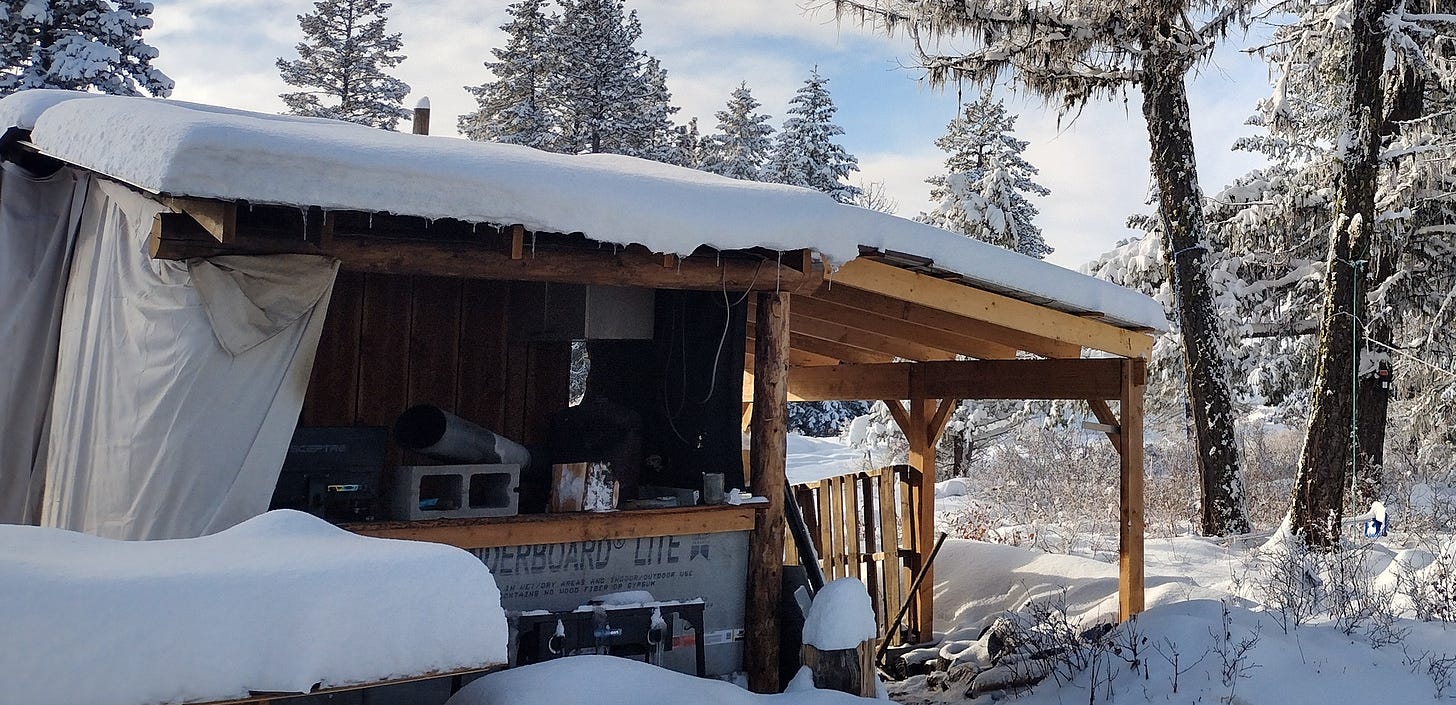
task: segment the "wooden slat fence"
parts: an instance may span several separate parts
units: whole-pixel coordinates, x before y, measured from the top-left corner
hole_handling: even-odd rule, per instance
[[[792,486],[793,494],[799,504],[827,580],[854,576],[865,583],[875,612],[880,638],[884,638],[893,619],[904,600],[919,563],[920,552],[915,544],[918,533],[914,524],[919,502],[919,470],[907,465],[894,465],[875,470],[831,477]],[[919,633],[912,612],[901,625],[901,634],[893,635],[892,643],[899,643],[904,631]],[[786,542],[785,564],[802,564],[795,546],[792,540]]]

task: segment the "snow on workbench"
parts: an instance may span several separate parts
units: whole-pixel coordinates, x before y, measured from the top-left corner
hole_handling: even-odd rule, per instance
[[[315,686],[342,686],[505,663],[507,632],[498,590],[488,569],[468,553],[446,545],[360,537],[299,512],[282,510],[267,513],[217,534],[193,539],[123,542],[52,528],[0,524],[0,665],[1,701],[34,705],[89,703],[144,705],[242,698],[252,691],[306,692]]]
[[[703,245],[720,249],[816,250],[835,267],[859,256],[860,246],[915,254],[976,282],[1035,301],[1053,300],[1125,325],[1164,329],[1167,325],[1161,305],[1140,293],[941,229],[867,209],[839,204],[823,193],[797,187],[737,180],[710,173],[618,155],[561,155],[518,146],[391,132],[343,122],[254,113],[175,101],[51,91],[25,91],[0,100],[0,126],[32,129],[31,142],[49,155],[156,193],[464,220],[497,225],[520,224],[535,232],[580,232],[600,242],[644,245],[652,251],[688,255]]]

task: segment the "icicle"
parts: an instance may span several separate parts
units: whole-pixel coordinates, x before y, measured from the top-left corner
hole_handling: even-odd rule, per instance
[[[782,264],[782,251],[777,251],[776,275],[775,290],[775,294],[780,293],[780,288]]]
[[[533,230],[532,235],[531,248],[532,254],[533,260],[536,254],[537,240],[537,233]]]
[[[371,230],[374,228],[373,223],[374,213],[370,212],[368,215],[368,229]]]

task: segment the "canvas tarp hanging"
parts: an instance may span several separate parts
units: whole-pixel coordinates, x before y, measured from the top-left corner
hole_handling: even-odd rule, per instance
[[[67,269],[86,179],[67,168],[45,177],[33,176],[14,163],[0,164],[0,302],[0,397],[0,485],[0,523],[33,523],[38,520],[36,504],[43,474],[43,453],[47,418],[56,363],[56,350]]]
[[[87,197],[65,299],[48,452],[42,524],[114,538],[149,539],[193,537],[225,529],[266,510],[303,401],[337,265],[332,259],[301,255],[214,258],[186,263],[150,259],[147,239],[160,204],[121,185],[97,178]]]

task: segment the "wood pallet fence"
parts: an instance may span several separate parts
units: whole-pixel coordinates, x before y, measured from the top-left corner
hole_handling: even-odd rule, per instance
[[[873,470],[825,478],[792,486],[793,495],[799,504],[827,581],[852,576],[865,583],[877,621],[879,638],[885,638],[892,620],[905,599],[922,554],[930,548],[916,546],[920,478],[918,469],[908,465],[893,465]],[[801,565],[801,558],[792,541],[785,543],[785,564]],[[917,633],[917,626],[907,621],[900,629]],[[899,643],[901,634],[895,634],[891,643]]]

